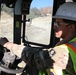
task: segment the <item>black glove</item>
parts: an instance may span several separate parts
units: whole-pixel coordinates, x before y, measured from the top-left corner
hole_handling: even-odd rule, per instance
[[[34,55],[34,59],[36,63],[38,69],[41,70],[39,69],[44,70],[48,68],[53,68],[53,66],[54,60],[50,58],[52,57],[49,56],[49,54],[48,50],[40,50],[40,51],[35,53]]]
[[[22,61],[23,59],[26,63],[27,64],[30,66],[35,67],[37,67],[37,69],[42,70],[44,70],[48,68],[52,68],[54,62],[49,55],[49,52],[47,50],[45,51],[40,48],[33,47],[35,48],[30,47],[26,47],[26,49],[25,47],[22,53]]]
[[[3,37],[0,37],[0,44],[2,47],[5,43],[9,42],[7,38]]]
[[[22,56],[21,57],[24,62],[28,65],[34,67],[36,66],[34,59],[34,54],[38,51],[40,50],[38,49],[36,49],[32,47],[27,47],[29,46],[25,47],[22,53]]]

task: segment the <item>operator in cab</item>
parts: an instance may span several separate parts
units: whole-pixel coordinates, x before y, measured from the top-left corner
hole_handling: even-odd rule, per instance
[[[25,58],[27,57],[25,57],[27,54],[32,56],[33,54],[34,59],[36,56],[37,58],[36,53],[41,51],[45,54],[42,55],[47,56],[47,54],[47,52],[49,56],[47,57],[50,57],[50,59],[51,60],[47,61],[44,60],[46,66],[46,64],[50,65],[45,69],[47,70],[49,68],[50,71],[45,71],[47,72],[47,74],[40,72],[39,71],[39,75],[76,75],[76,3],[74,2],[67,2],[63,4],[58,8],[58,9],[56,13],[53,17],[55,20],[54,25],[55,35],[57,38],[61,38],[62,40],[59,41],[54,48],[52,48],[48,49],[48,53],[47,50],[43,50],[43,49],[36,52],[31,53],[33,52],[32,51],[30,47],[26,47],[22,45],[18,45],[11,42],[9,42],[7,38],[0,38],[0,45],[4,47],[5,47],[11,51],[13,51],[14,54],[21,58],[22,58],[23,54]],[[50,63],[50,64],[48,63],[49,61],[55,61]],[[25,62],[27,62],[26,60],[28,59],[25,59]],[[42,64],[40,63],[38,63],[38,64]],[[45,56],[44,58],[46,58]],[[37,60],[36,62],[37,64]],[[43,52],[44,51],[46,52]],[[29,60],[29,57],[28,58]]]

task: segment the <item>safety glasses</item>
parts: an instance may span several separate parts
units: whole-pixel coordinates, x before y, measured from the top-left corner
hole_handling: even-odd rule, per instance
[[[54,22],[54,27],[55,25],[58,29],[58,27],[66,25],[66,26],[70,25],[68,23],[60,22]]]

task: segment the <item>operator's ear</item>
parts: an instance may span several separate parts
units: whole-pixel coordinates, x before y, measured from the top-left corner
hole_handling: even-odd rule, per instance
[[[76,29],[75,28],[75,26],[76,25],[73,24],[69,25],[69,29],[72,30]]]

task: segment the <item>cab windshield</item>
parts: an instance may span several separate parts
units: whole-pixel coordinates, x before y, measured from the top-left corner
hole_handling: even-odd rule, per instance
[[[40,0],[33,0],[31,4],[30,10],[30,14],[26,16],[27,21],[26,24],[25,39],[27,41],[29,41],[42,44],[48,45],[50,41],[51,31],[51,25],[52,19],[52,15],[53,1],[51,0],[46,1],[48,0],[43,1],[45,0],[38,1]]]

